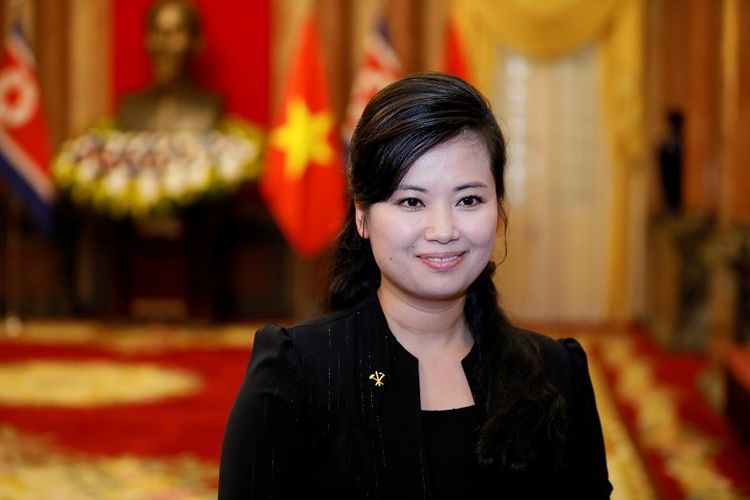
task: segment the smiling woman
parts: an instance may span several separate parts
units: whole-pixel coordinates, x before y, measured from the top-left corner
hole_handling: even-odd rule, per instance
[[[374,257],[381,271],[381,300],[450,300],[462,295],[486,265],[492,254],[498,220],[498,206],[487,148],[473,132],[465,132],[428,151],[415,162],[389,199],[366,208],[359,204],[356,211],[358,231],[363,238],[370,240]]]
[[[482,496],[608,498],[610,493],[601,428],[583,349],[573,338],[558,341],[513,327],[500,309],[492,276],[495,266],[491,259],[505,195],[506,143],[487,101],[476,89],[457,77],[425,72],[402,79],[381,90],[367,105],[352,137],[348,175],[352,203],[331,267],[328,300],[332,315],[287,328],[270,325],[257,332],[249,369],[227,424],[220,470],[219,498],[297,498],[303,494],[328,498],[478,498]]]

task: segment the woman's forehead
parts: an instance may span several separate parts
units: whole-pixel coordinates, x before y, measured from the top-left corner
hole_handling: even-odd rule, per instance
[[[423,183],[443,177],[485,177],[492,176],[491,167],[491,162],[486,145],[474,134],[469,136],[463,134],[435,146],[424,153],[410,166],[399,183],[399,187],[419,178]]]

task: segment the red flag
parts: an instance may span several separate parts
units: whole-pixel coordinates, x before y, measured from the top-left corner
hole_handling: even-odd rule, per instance
[[[303,256],[312,257],[323,251],[340,231],[345,211],[344,193],[345,181],[341,145],[336,133],[335,122],[329,98],[329,88],[325,76],[319,37],[314,16],[309,15],[303,22],[300,35],[280,105],[273,120],[266,153],[266,163],[260,182],[260,192],[286,238],[295,250]]]
[[[443,71],[460,77],[465,80],[470,81],[472,77],[470,63],[466,49],[465,39],[456,18],[455,7],[449,14],[446,23],[443,44]]]
[[[51,151],[45,118],[42,110],[39,85],[33,56],[17,23],[13,23],[7,33],[0,65],[0,173],[26,204],[43,228],[47,231],[51,226],[51,206],[54,200],[54,189],[50,173]]]
[[[382,88],[402,76],[402,69],[397,55],[390,42],[385,22],[381,19],[376,28],[369,35],[365,44],[365,49],[361,66],[354,80],[345,122],[342,128],[342,134],[344,141],[348,144],[354,129],[368,101]]]

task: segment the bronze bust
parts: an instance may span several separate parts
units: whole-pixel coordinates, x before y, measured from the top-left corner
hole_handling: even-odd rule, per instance
[[[150,7],[147,17],[147,34],[145,43],[153,74],[153,80],[150,86],[142,90],[124,96],[118,106],[117,125],[121,130],[143,130],[203,132],[216,128],[223,115],[223,104],[219,96],[198,87],[189,79],[188,72],[190,60],[201,46],[200,16],[195,6],[187,0],[159,0]]]

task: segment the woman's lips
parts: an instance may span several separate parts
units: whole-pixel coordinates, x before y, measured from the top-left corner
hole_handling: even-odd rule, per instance
[[[428,267],[435,270],[449,270],[457,266],[463,259],[466,253],[467,252],[451,252],[453,253],[430,254],[422,254],[418,255],[419,260]]]

